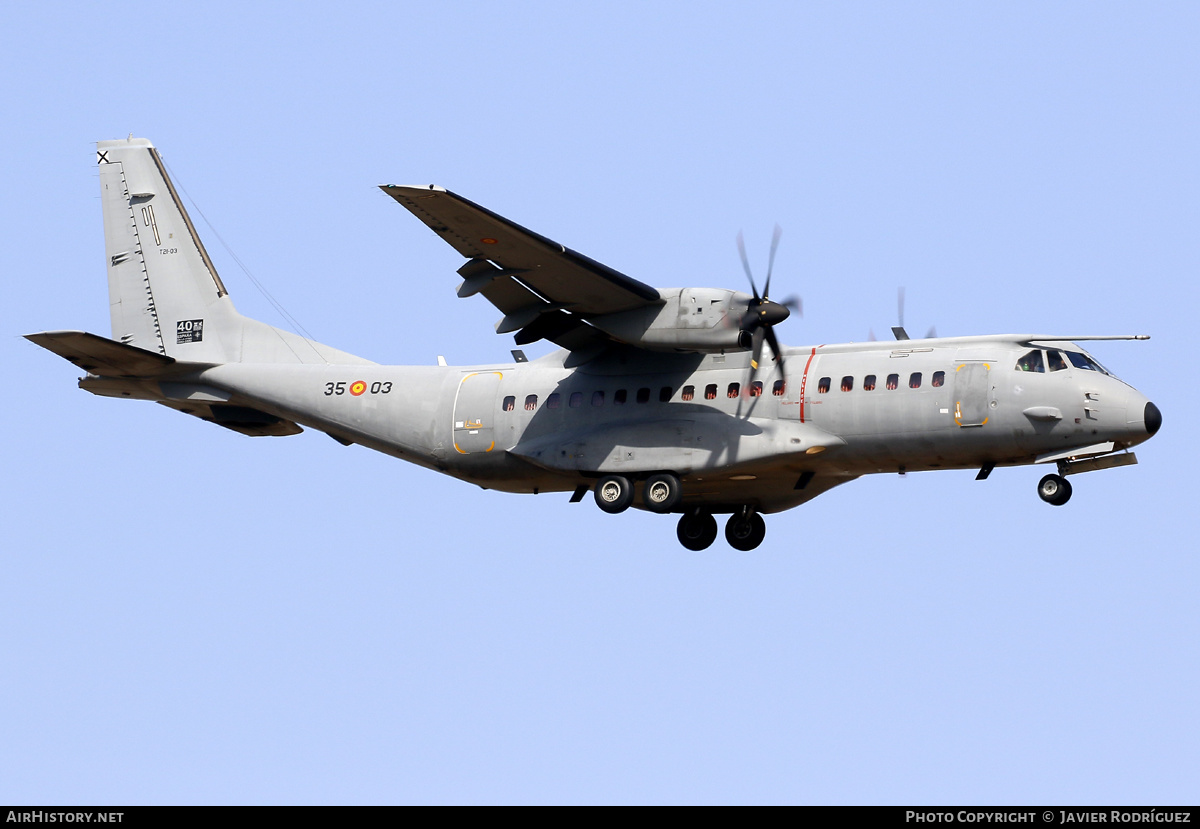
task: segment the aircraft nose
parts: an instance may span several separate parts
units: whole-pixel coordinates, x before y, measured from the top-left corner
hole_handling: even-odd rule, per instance
[[[1144,421],[1147,432],[1152,436],[1160,429],[1162,422],[1162,416],[1160,411],[1156,405],[1151,402],[1147,402],[1145,406],[1144,415]]]

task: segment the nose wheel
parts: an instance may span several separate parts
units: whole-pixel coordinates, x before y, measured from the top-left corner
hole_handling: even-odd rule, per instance
[[[1057,506],[1065,505],[1072,495],[1072,485],[1062,476],[1055,474],[1049,474],[1042,478],[1038,485],[1038,495],[1044,502]]]

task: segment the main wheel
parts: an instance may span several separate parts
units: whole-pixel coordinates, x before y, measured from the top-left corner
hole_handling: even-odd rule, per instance
[[[643,492],[643,503],[649,510],[659,513],[667,513],[672,511],[681,500],[681,483],[677,477],[669,473],[660,473],[652,476],[645,482]]]
[[[1038,485],[1038,495],[1044,501],[1052,505],[1059,506],[1064,505],[1070,498],[1072,494],[1071,484],[1062,475],[1050,474],[1042,478]]]
[[[632,504],[634,495],[632,483],[624,476],[605,476],[600,480],[594,490],[594,496],[597,504],[603,511],[613,514],[623,512]]]
[[[699,551],[708,548],[716,539],[718,532],[717,520],[709,513],[700,511],[687,513],[681,517],[677,527],[677,536],[681,544],[686,548],[693,551]]]
[[[726,525],[725,534],[728,543],[734,548],[741,551],[750,551],[759,546],[764,539],[766,530],[765,522],[759,514],[755,513],[746,516],[736,513],[731,516]]]

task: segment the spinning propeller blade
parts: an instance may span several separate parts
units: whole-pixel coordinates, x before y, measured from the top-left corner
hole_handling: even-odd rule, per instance
[[[743,232],[739,231],[736,239],[741,261],[752,291],[752,297],[740,322],[741,331],[748,340],[742,342],[751,349],[751,371],[747,386],[748,390],[761,364],[764,341],[769,346],[781,372],[785,369],[783,352],[774,331],[774,326],[788,318],[793,309],[800,313],[802,307],[800,298],[794,295],[781,303],[770,300],[769,294],[775,259],[782,233],[781,226],[775,224],[769,254],[768,267],[763,293],[758,293],[746,251]]]

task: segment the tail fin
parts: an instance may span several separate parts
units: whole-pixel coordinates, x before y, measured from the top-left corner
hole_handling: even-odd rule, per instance
[[[148,140],[133,139],[98,142],[98,151],[113,339],[153,352],[199,362],[225,362],[234,358],[224,340],[230,328],[236,328],[236,311],[162,164],[157,151]]]
[[[149,140],[134,138],[97,142],[97,156],[100,173],[113,340],[188,362],[219,363],[236,361],[306,363],[365,363],[361,359],[239,315],[235,308],[168,175],[159,154]]]

